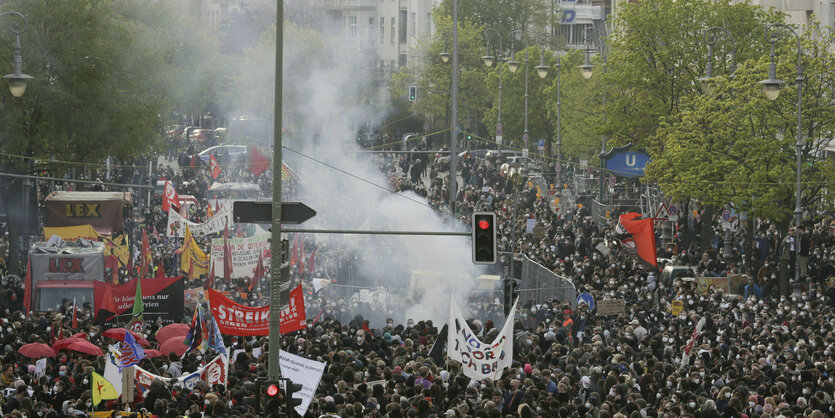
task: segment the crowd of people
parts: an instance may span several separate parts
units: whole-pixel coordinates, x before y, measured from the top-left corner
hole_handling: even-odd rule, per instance
[[[658,246],[659,268],[644,267],[622,251],[613,238],[616,215],[607,224],[593,221],[587,207],[574,206],[566,214],[553,211],[547,194],[530,186],[523,173],[509,176],[498,160],[466,157],[460,164],[461,185],[456,200],[458,219],[468,223],[471,211],[489,210],[498,213],[500,251],[520,253],[566,279],[596,300],[624,299],[624,314],[599,315],[595,306],[571,300],[523,301],[514,319],[513,363],[497,380],[474,381],[463,375],[460,363],[448,362],[434,350],[442,325],[423,318],[403,317],[403,307],[340,296],[313,286],[313,277],[326,277],[339,284],[345,271],[337,256],[291,272],[292,280],[305,288],[307,329],[282,336],[281,349],[327,364],[306,416],[387,417],[681,417],[819,417],[835,415],[835,324],[831,275],[835,275],[835,223],[825,214],[810,214],[797,246],[790,234],[781,235],[773,221],[756,219],[754,235],[761,243],[761,256],[754,266],[743,263],[737,246],[732,257],[725,257],[718,246],[703,248],[676,235],[671,246]],[[103,349],[116,341],[103,336],[89,304],[79,307],[78,327],[73,330],[71,301],[44,313],[25,312],[20,302],[23,296],[22,282],[9,287],[5,278],[0,293],[0,389],[3,417],[85,417],[97,411],[122,411],[135,416],[188,417],[256,416],[245,399],[253,394],[245,383],[267,375],[268,338],[223,336],[228,352],[243,349],[231,362],[227,386],[201,383],[188,390],[177,379],[214,357],[212,350],[144,359],[139,365],[173,381],[155,381],[149,390],[128,405],[116,400],[93,406],[89,372],[103,373],[106,358],[62,350],[48,361],[42,376],[36,374],[35,360],[17,353],[21,345],[32,342],[50,343],[63,336],[79,333]],[[374,158],[395,191],[415,191],[440,213],[448,212],[448,177],[429,154],[387,155]],[[501,298],[474,295],[466,301],[470,328],[483,342],[493,341],[505,318]],[[225,280],[203,276],[190,281],[188,287],[211,286],[252,307],[266,304],[270,285],[266,277]],[[165,167],[164,176],[193,195],[201,202],[189,216],[195,223],[206,219],[208,166]],[[694,276],[742,275],[742,283],[737,289],[706,287],[680,276],[666,281],[660,273],[667,264],[689,267]],[[167,276],[179,273],[174,257],[179,243],[161,234],[149,234],[155,266],[161,261]],[[126,224],[132,236],[166,229],[167,216],[157,207],[148,208]],[[791,278],[799,257],[801,277],[783,294],[775,283],[781,274]],[[269,191],[270,171],[257,176],[243,172],[235,180],[262,184]],[[143,335],[153,344],[161,323],[148,323]],[[546,231],[537,238],[527,230],[528,219],[534,219]],[[196,237],[200,246],[208,250],[209,237]],[[692,219],[712,227],[715,219]],[[122,281],[136,273],[123,269]],[[602,242],[608,250],[606,255],[597,249]],[[693,333],[703,318],[701,331]]]

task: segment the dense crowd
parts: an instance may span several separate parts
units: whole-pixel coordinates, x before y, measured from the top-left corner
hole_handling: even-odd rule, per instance
[[[718,242],[709,248],[687,243],[678,234],[669,246],[658,246],[659,270],[647,268],[623,253],[613,239],[614,221],[600,225],[592,220],[587,207],[571,206],[568,213],[554,213],[546,193],[537,193],[521,174],[507,176],[500,161],[472,157],[461,161],[461,188],[457,197],[458,215],[465,223],[473,210],[493,210],[500,216],[500,251],[521,253],[574,283],[578,293],[587,292],[597,300],[625,299],[625,313],[599,316],[594,306],[567,300],[523,303],[515,316],[513,363],[498,380],[473,381],[461,374],[461,365],[430,354],[442,325],[422,318],[404,318],[402,306],[348,297],[315,288],[312,278],[327,277],[339,285],[345,271],[339,257],[322,258],[312,270],[293,268],[292,279],[304,286],[308,328],[282,336],[283,350],[328,363],[307,416],[469,417],[540,416],[567,417],[818,417],[835,415],[835,339],[832,277],[835,273],[835,226],[825,214],[809,214],[798,245],[767,219],[754,221],[761,253],[754,265],[745,264],[736,245],[732,257],[724,258]],[[5,278],[0,294],[0,356],[3,417],[72,417],[93,415],[89,371],[103,372],[105,359],[64,350],[48,361],[44,377],[35,378],[35,361],[16,352],[23,343],[53,341],[59,329],[63,334],[86,333],[84,337],[103,348],[112,343],[92,321],[91,306],[80,307],[78,329],[71,329],[71,300],[41,315],[22,311],[22,282],[9,287]],[[108,400],[96,410],[117,410],[162,417],[195,416],[255,416],[243,399],[251,394],[243,383],[266,376],[267,338],[223,336],[229,352],[244,349],[232,360],[227,387],[200,383],[189,391],[181,383],[156,381],[145,394],[130,405]],[[429,155],[416,154],[379,156],[374,161],[397,191],[414,190],[441,213],[447,210],[448,177]],[[473,295],[467,302],[471,330],[484,341],[493,341],[505,318],[500,298]],[[188,285],[200,287],[205,279],[240,303],[259,306],[267,302],[269,280],[199,278]],[[142,360],[141,367],[177,379],[214,357],[213,352],[192,351],[181,358],[175,355]],[[166,169],[166,177],[196,196],[200,204],[189,217],[199,223],[205,216],[207,168]],[[663,280],[660,272],[666,264],[688,266],[694,275],[744,274],[741,285],[729,293],[679,277]],[[177,243],[160,234],[149,234],[155,261],[162,260],[167,274],[174,274]],[[145,230],[165,230],[166,216],[157,208],[149,209],[126,224],[135,237]],[[792,277],[796,258],[801,260],[801,281],[792,280],[788,293],[779,294],[778,277]],[[706,319],[689,358],[683,362],[683,352],[701,319]],[[241,171],[235,181],[262,182],[269,191],[270,173],[255,177]],[[527,232],[527,220],[533,218],[546,231],[539,239]],[[153,345],[160,323],[151,323],[144,334]],[[716,220],[684,218],[695,229]],[[681,301],[682,312],[672,315],[673,301]],[[595,249],[603,242],[609,254]],[[198,238],[205,250],[209,240]],[[122,271],[124,281],[133,273]]]

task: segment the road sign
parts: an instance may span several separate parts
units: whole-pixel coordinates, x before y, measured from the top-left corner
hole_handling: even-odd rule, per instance
[[[501,122],[497,122],[496,124],[496,128],[500,133],[501,129],[502,131],[503,125]]]
[[[673,204],[667,206],[667,211],[670,216],[674,216],[678,215],[679,211],[679,209],[677,205]]]
[[[496,142],[498,145],[502,145],[503,139],[500,131],[496,136]]]
[[[529,139],[529,137],[527,133],[523,134],[522,138],[525,143],[527,143]]]
[[[589,311],[593,310],[595,306],[593,296],[588,293],[580,293],[582,294],[578,295],[577,304],[586,303],[588,306]]]
[[[537,142],[537,146],[540,147],[544,147],[545,143],[545,140],[543,139],[538,139]]]
[[[456,127],[456,133],[461,133],[461,127],[462,126],[458,125]]]
[[[723,211],[721,215],[721,218],[723,222],[730,222],[732,217],[731,211],[726,209],[726,210]]]
[[[558,163],[556,163],[555,166],[555,172],[559,173],[561,170],[561,165]]]
[[[237,223],[272,223],[272,202],[254,201],[235,201],[233,204],[233,217]],[[281,207],[282,215],[281,224],[300,224],[315,216],[317,212],[311,208],[300,202],[282,202]]]

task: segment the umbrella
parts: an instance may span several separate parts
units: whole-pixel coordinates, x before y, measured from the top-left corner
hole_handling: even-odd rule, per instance
[[[86,339],[77,337],[70,337],[59,340],[53,344],[52,343],[52,348],[56,350],[64,349],[65,348],[69,345],[74,342],[84,341],[88,341]]]
[[[98,356],[102,356],[103,354],[102,350],[97,346],[90,342],[86,340],[79,340],[71,343],[65,347],[68,350],[74,351],[86,354]]]
[[[190,326],[186,324],[178,323],[173,323],[160,328],[155,334],[155,339],[159,342],[164,342],[168,340],[174,336],[181,336],[185,337],[189,330]]]
[[[173,352],[179,356],[182,356],[188,348],[184,343],[184,337],[175,336],[163,342],[159,350],[162,355],[167,355]]]
[[[70,336],[73,338],[77,338],[88,339],[88,334],[84,332],[80,332]]]
[[[145,349],[144,351],[146,355],[146,356],[150,358],[163,356],[163,355],[159,350],[149,349]]]
[[[31,343],[23,345],[19,348],[18,353],[26,357],[30,358],[53,357],[56,355],[55,350],[47,344],[39,343]]]
[[[125,328],[110,328],[102,333],[103,336],[107,337],[121,341],[124,341],[124,336],[127,331]],[[130,331],[137,343],[144,347],[150,346],[150,343],[141,335],[133,331]]]

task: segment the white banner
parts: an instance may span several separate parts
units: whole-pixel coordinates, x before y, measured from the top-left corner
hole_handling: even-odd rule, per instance
[[[231,232],[234,223],[232,213],[232,205],[224,205],[214,216],[205,222],[199,224],[189,221],[174,210],[169,210],[166,234],[169,237],[173,237],[184,238],[186,224],[190,229],[192,234],[200,236],[223,231],[228,218],[229,227]]]
[[[260,234],[247,238],[230,238],[229,242],[232,252],[232,278],[253,277],[254,272],[259,260],[259,254],[263,257],[263,261],[265,270],[262,274],[267,274],[268,271],[270,258],[263,256],[263,251],[271,248],[269,240],[271,236],[268,232],[267,234]],[[212,239],[211,252],[212,263],[214,263],[216,275],[222,276],[224,269],[223,246],[224,242],[223,238]]]
[[[291,380],[294,383],[302,384],[302,390],[293,394],[294,398],[302,399],[302,403],[294,409],[300,416],[304,416],[313,398],[327,363],[308,359],[280,350],[279,355],[279,364],[281,376]]]
[[[478,381],[486,379],[497,380],[501,378],[502,371],[512,363],[513,351],[513,325],[516,308],[518,301],[514,305],[500,333],[492,344],[488,344],[481,342],[467,324],[457,305],[451,295],[450,300],[450,315],[447,345],[447,354],[449,359],[459,361],[462,365],[464,375]]]

